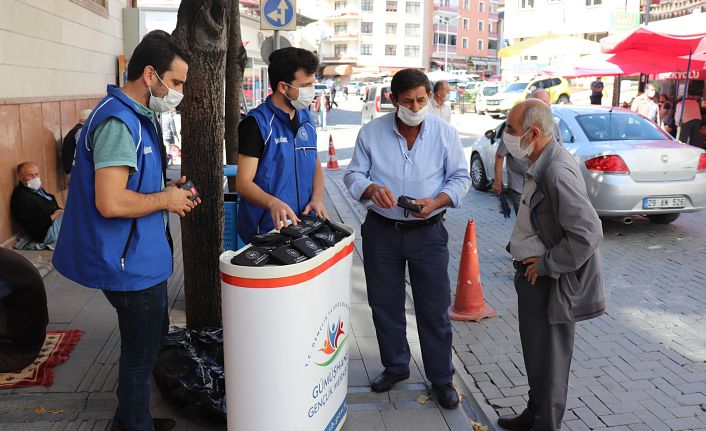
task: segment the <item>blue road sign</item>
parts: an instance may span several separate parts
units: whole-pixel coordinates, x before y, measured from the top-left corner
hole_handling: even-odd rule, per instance
[[[260,21],[261,25],[261,29],[282,30],[296,30],[296,25],[295,0],[261,0],[261,17]]]

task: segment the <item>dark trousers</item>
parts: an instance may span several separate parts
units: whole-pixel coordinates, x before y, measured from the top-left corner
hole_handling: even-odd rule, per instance
[[[593,105],[601,105],[602,95],[591,95],[590,98],[590,103]]]
[[[549,292],[552,287],[552,280],[547,277],[539,277],[533,286],[524,277],[525,265],[519,265],[515,277],[515,285],[518,298],[518,311],[519,329],[525,365],[530,389],[529,394],[528,410],[534,418],[534,425],[532,429],[536,431],[559,430],[566,406],[569,372],[574,342],[575,323],[561,324],[549,324],[546,316]]]
[[[679,140],[684,143],[688,143],[692,145],[696,146],[695,143],[697,139],[698,132],[701,125],[701,120],[696,119],[683,123],[681,129],[679,136]]]
[[[412,289],[423,362],[427,379],[434,385],[443,385],[452,382],[454,371],[451,358],[452,330],[448,312],[450,304],[450,284],[448,274],[448,234],[442,222],[411,230],[400,230],[369,213],[361,230],[363,240],[364,266],[367,284],[368,302],[371,307],[383,366],[389,373],[400,374],[409,370],[410,350],[406,336],[405,293],[405,267],[408,267]]]
[[[147,289],[129,292],[103,291],[107,299],[117,311],[121,340],[121,349],[117,392],[118,406],[113,420],[116,425],[127,431],[154,431],[150,412],[151,374],[160,350],[162,340],[168,331],[169,324],[167,306],[167,282],[165,281]]]
[[[521,193],[516,191],[512,189],[508,189],[506,193],[512,204],[515,212],[516,217],[517,215],[519,210],[519,206],[521,201]]]

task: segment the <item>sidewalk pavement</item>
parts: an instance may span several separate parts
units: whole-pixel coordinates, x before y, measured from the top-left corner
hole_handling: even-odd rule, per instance
[[[115,312],[101,292],[80,286],[66,279],[51,267],[51,251],[25,253],[42,271],[48,298],[51,330],[82,329],[85,333],[67,362],[55,368],[55,383],[49,387],[32,387],[0,391],[0,430],[15,431],[32,431],[107,430],[116,405],[117,364],[119,356],[119,334]],[[367,304],[361,256],[361,241],[356,239],[352,276],[351,321],[354,339],[351,343],[348,398],[349,414],[343,431],[472,431],[471,422],[483,417],[462,378],[454,381],[463,395],[461,407],[451,411],[440,408],[430,393],[430,384],[425,381],[412,304],[408,299],[408,334],[413,357],[411,376],[388,393],[377,394],[370,391],[369,382],[382,371],[370,309]],[[180,222],[172,215],[171,223],[175,246],[175,270],[168,283],[171,325],[185,325]],[[227,429],[224,423],[205,423],[190,420],[166,402],[153,384],[152,409],[154,417],[171,417],[177,420],[177,431],[213,431]],[[333,216],[351,225],[359,232],[359,221],[351,217],[349,202],[338,187],[327,181],[328,194],[326,203]],[[456,357],[456,368],[464,369]]]

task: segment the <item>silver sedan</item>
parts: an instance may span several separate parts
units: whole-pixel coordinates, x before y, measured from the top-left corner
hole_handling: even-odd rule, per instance
[[[680,213],[698,211],[706,208],[706,151],[675,140],[653,123],[630,110],[595,106],[552,106],[553,115],[561,133],[564,146],[576,159],[584,176],[589,197],[600,217],[623,217],[627,223],[633,215],[643,215],[656,223],[669,223],[677,219]],[[499,127],[488,131],[473,143],[470,163],[473,186],[479,190],[488,190],[493,179],[495,154],[505,126],[504,121]]]

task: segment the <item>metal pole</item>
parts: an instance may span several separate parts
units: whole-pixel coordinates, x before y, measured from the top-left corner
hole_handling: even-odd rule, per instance
[[[279,30],[274,30],[274,50],[276,50],[280,49]]]
[[[649,24],[650,20],[650,6],[651,0],[646,0],[645,5],[645,12],[644,23],[645,25]]]
[[[445,18],[446,22],[445,44],[445,56],[444,67],[444,71],[447,72],[448,51],[449,37],[448,31],[449,31],[449,17]]]

